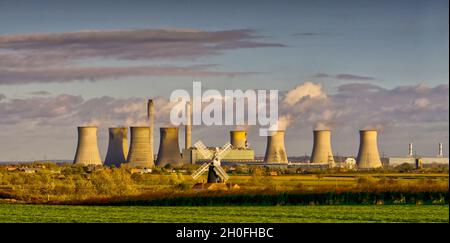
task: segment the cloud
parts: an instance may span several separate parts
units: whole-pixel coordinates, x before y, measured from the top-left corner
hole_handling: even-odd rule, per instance
[[[4,94],[0,94],[0,101],[7,98],[6,97]]]
[[[4,70],[0,70],[0,84],[7,85],[27,84],[34,83],[55,83],[53,82],[63,83],[77,81],[90,81],[92,82],[107,79],[117,79],[121,77],[144,76],[195,76],[199,77],[220,76],[225,76],[232,77],[240,75],[244,75],[255,74],[250,72],[225,72],[209,70],[213,65],[196,65],[194,66],[181,67],[173,66],[140,66],[118,67],[61,67],[38,69]]]
[[[324,73],[319,73],[315,75],[314,74],[313,78],[332,78],[340,80],[355,81],[369,81],[376,80],[376,78],[372,77],[356,75],[352,74],[342,74],[332,75]]]
[[[215,65],[183,66],[140,65],[112,66],[106,67],[79,65],[87,61],[96,62],[104,60],[123,61],[130,63],[137,61],[172,60],[189,60],[222,54],[228,50],[247,48],[284,47],[284,44],[257,41],[261,37],[256,35],[254,30],[248,29],[240,29],[219,31],[186,30],[178,29],[135,29],[131,30],[96,30],[60,33],[17,34],[13,35],[0,35],[0,84],[20,84],[58,82],[69,82],[83,80],[97,81],[103,79],[125,76],[178,76],[182,75],[211,76],[222,76],[248,74],[252,72],[223,72],[208,70]]]
[[[295,104],[299,102],[302,98],[306,97],[315,98],[326,98],[326,94],[322,91],[322,86],[319,84],[315,84],[310,82],[306,82],[302,84],[297,86],[292,90],[289,91],[285,96],[283,102],[290,106]]]
[[[292,34],[292,36],[311,37],[314,36],[321,36],[330,35],[330,33],[320,32],[299,32],[297,33]]]
[[[41,90],[42,91],[37,91],[29,92],[29,94],[39,96],[44,96],[51,95],[51,94],[50,92]]]

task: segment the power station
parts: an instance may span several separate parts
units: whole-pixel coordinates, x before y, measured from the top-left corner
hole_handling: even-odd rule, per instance
[[[322,163],[329,164],[332,168],[334,164],[335,163],[332,150],[331,143],[331,130],[315,130],[314,129],[313,134],[314,139],[313,148],[310,161],[312,163]]]
[[[185,164],[202,164],[211,162],[210,155],[216,153],[217,147],[204,147],[201,152],[197,147],[191,145],[192,127],[192,108],[189,101],[186,105],[186,120],[184,128],[184,147],[180,153],[179,127],[161,127],[159,147],[155,162],[154,149],[154,104],[151,98],[147,103],[147,118],[148,126],[140,126],[130,127],[130,143],[128,147],[128,127],[109,127],[109,141],[104,165],[120,167],[123,163],[133,167],[149,169],[156,165],[162,167],[169,165],[176,167]],[[336,166],[340,168],[352,168],[356,165],[358,169],[375,169],[383,166],[378,149],[377,130],[360,130],[360,141],[358,153],[356,159],[349,157],[343,162],[336,163],[333,153],[331,141],[331,130],[313,130],[313,146],[309,163],[289,161],[285,146],[285,130],[272,131],[267,138],[267,142],[264,159],[255,159],[255,153],[248,143],[248,132],[244,130],[231,130],[230,135],[230,145],[226,153],[219,156],[223,165],[244,165],[311,168],[331,168]],[[78,142],[73,165],[103,165],[100,155],[97,142],[97,126],[80,126],[78,130]],[[419,156],[414,153],[412,142],[408,146],[408,152],[406,156],[389,157],[387,165],[393,167],[406,163],[420,167],[434,164],[449,165],[449,160],[443,156],[443,144],[439,142],[437,156]]]
[[[271,132],[270,136],[267,136],[267,145],[264,160],[265,163],[276,163],[287,164],[288,162],[287,155],[285,147],[285,131],[283,130],[277,130],[279,131],[275,131]]]
[[[170,164],[174,166],[178,166],[183,164],[182,158],[180,152],[179,140],[178,135],[179,131],[178,127],[161,127],[160,130],[160,144],[156,162],[157,166],[163,167],[168,164]]]
[[[369,169],[378,168],[382,167],[382,163],[380,157],[378,149],[377,138],[377,130],[360,130],[360,145],[358,154],[356,162],[359,169]]]
[[[124,127],[116,127],[114,128],[109,128],[109,143],[107,153],[105,160],[105,165],[110,166],[115,165],[113,166],[119,167],[121,164],[126,163],[128,154],[128,128]]]
[[[93,126],[86,126],[82,127],[78,127],[78,142],[75,156],[73,164],[78,165],[102,165],[102,160],[101,160],[97,142],[97,127]]]
[[[150,127],[131,127],[131,137],[130,148],[127,159],[127,163],[133,167],[148,168],[152,168],[154,165],[154,160],[151,154],[150,145]]]

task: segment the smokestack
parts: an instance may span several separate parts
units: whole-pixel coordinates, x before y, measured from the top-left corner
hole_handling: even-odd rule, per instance
[[[413,143],[409,143],[408,155],[409,157],[413,157]]]
[[[128,130],[127,127],[116,127],[114,128],[109,128],[109,143],[107,153],[105,160],[105,165],[109,166],[114,165],[118,168],[122,163],[126,163],[128,153],[128,139],[127,134]]]
[[[153,137],[154,131],[154,109],[153,100],[149,98],[147,106],[148,112],[147,116],[149,125],[149,138],[150,156],[152,159],[153,162],[154,158],[154,135]]]
[[[157,158],[156,165],[162,167],[168,164],[177,165],[181,165],[182,161],[179,144],[178,133],[179,132],[178,127],[160,127],[160,144]]]
[[[78,165],[103,165],[101,160],[97,142],[97,127],[93,126],[86,126],[84,127],[78,127],[78,142],[77,146],[76,153],[73,164]]]
[[[150,145],[150,127],[131,127],[131,139],[130,148],[127,159],[127,163],[128,163],[133,167],[150,168],[154,166],[153,156],[151,156]]]
[[[439,147],[438,154],[439,157],[443,157],[443,143],[439,143]]]
[[[271,133],[271,135],[267,137],[267,146],[264,161],[266,163],[288,163],[287,154],[286,154],[284,138],[285,134],[285,130],[278,130],[280,131],[275,131]]]
[[[360,145],[358,154],[357,159],[357,163],[358,167],[364,169],[377,168],[382,167],[382,165],[379,154],[377,143],[377,130],[360,130]]]
[[[233,147],[233,148],[240,149],[246,149],[247,147],[247,132],[243,130],[233,130],[235,131],[230,131],[230,142]]]
[[[187,117],[186,117],[185,134],[185,149],[189,149],[191,146],[191,136],[192,130],[191,115],[192,117],[191,108],[191,103],[187,101],[186,114]]]
[[[314,130],[313,133],[314,137],[314,141],[313,148],[310,161],[312,163],[334,163],[334,159],[331,146],[331,131],[329,130]]]

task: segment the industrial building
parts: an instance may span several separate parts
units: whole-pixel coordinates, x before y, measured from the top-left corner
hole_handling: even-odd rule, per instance
[[[243,163],[254,162],[254,150],[248,147],[247,136],[247,132],[242,130],[236,130],[234,131],[230,131],[230,141],[232,148],[222,160],[222,162],[226,164],[229,163]],[[199,151],[194,147],[192,147],[183,149],[183,159],[184,163],[188,164],[192,164],[201,163],[205,161],[205,159]],[[212,153],[215,149],[215,147],[207,147]]]
[[[287,164],[288,162],[287,155],[285,147],[285,132],[284,130],[281,130],[277,131],[271,132],[270,136],[267,136],[267,144],[265,156],[264,158],[264,162],[269,163],[280,163]]]
[[[378,149],[377,138],[377,130],[360,130],[360,145],[356,162],[359,169],[369,169],[378,168],[382,167],[382,165]]]
[[[82,127],[78,127],[78,142],[74,160],[73,164],[78,165],[102,165],[102,160],[101,160],[97,142],[97,127],[93,126],[86,126]]]
[[[156,162],[156,165],[162,167],[167,166],[165,165],[170,164],[174,166],[178,166],[184,164],[181,156],[179,143],[179,139],[178,135],[179,131],[178,127],[160,127],[160,142],[159,149]]]
[[[109,141],[107,153],[104,164],[108,166],[113,166],[119,167],[122,163],[126,163],[127,158],[128,154],[128,128],[124,127],[118,127],[114,128],[109,128]]]
[[[127,159],[127,163],[133,167],[150,168],[154,167],[154,159],[151,155],[150,146],[150,131],[149,127],[131,127],[131,136],[130,147]]]
[[[422,156],[414,155],[413,149],[413,145],[414,144],[410,143],[408,148],[409,148],[408,154],[407,156],[403,156],[389,157],[389,166],[391,167],[395,167],[400,165],[407,164],[411,165],[417,168],[423,167],[436,166],[449,166],[449,158],[443,156],[443,144],[439,143],[437,156]]]
[[[264,159],[255,159],[255,153],[247,141],[247,130],[231,130],[230,135],[231,149],[222,160],[224,165],[248,165],[274,167],[325,168],[336,167],[354,169],[356,164],[357,169],[368,169],[379,168],[383,166],[378,149],[376,130],[360,130],[360,144],[356,160],[352,158],[347,158],[346,162],[336,163],[333,154],[331,142],[331,130],[313,130],[313,147],[309,161],[303,162],[289,162],[285,146],[285,130],[273,131],[267,138],[267,144]],[[185,142],[185,146],[180,153],[179,127],[160,127],[160,143],[155,162],[153,137],[154,123],[154,107],[153,100],[149,99],[147,105],[147,112],[148,126],[130,127],[131,138],[129,148],[128,144],[127,127],[115,127],[109,128],[109,142],[105,162],[107,166],[119,166],[125,163],[136,168],[151,168],[155,165],[163,167],[169,164],[173,166],[180,166],[184,164],[198,164],[203,163],[207,160],[196,148],[191,145],[192,125],[192,109],[189,101],[186,105]],[[97,142],[97,127],[93,126],[78,127],[78,143],[73,164],[86,165],[103,165],[100,155]],[[413,155],[413,147],[411,142],[407,156],[390,157],[388,165],[394,167],[405,163],[420,167],[430,165],[449,165],[449,160],[443,156],[442,143],[439,144],[438,156],[419,156]],[[213,153],[216,147],[207,147]]]
[[[310,161],[312,163],[327,163],[331,165],[332,167],[334,163],[335,163],[332,151],[331,144],[331,130],[315,130],[313,131],[314,141],[313,148]]]

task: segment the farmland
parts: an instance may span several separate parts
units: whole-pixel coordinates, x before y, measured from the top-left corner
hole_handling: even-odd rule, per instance
[[[387,222],[449,222],[449,205],[419,205],[345,206],[240,206],[218,207],[166,207],[144,206],[80,206],[44,205],[0,204],[0,222],[181,222],[187,223],[192,222],[231,222],[235,223],[254,222],[306,222],[310,223],[317,222],[372,222],[376,223]]]

